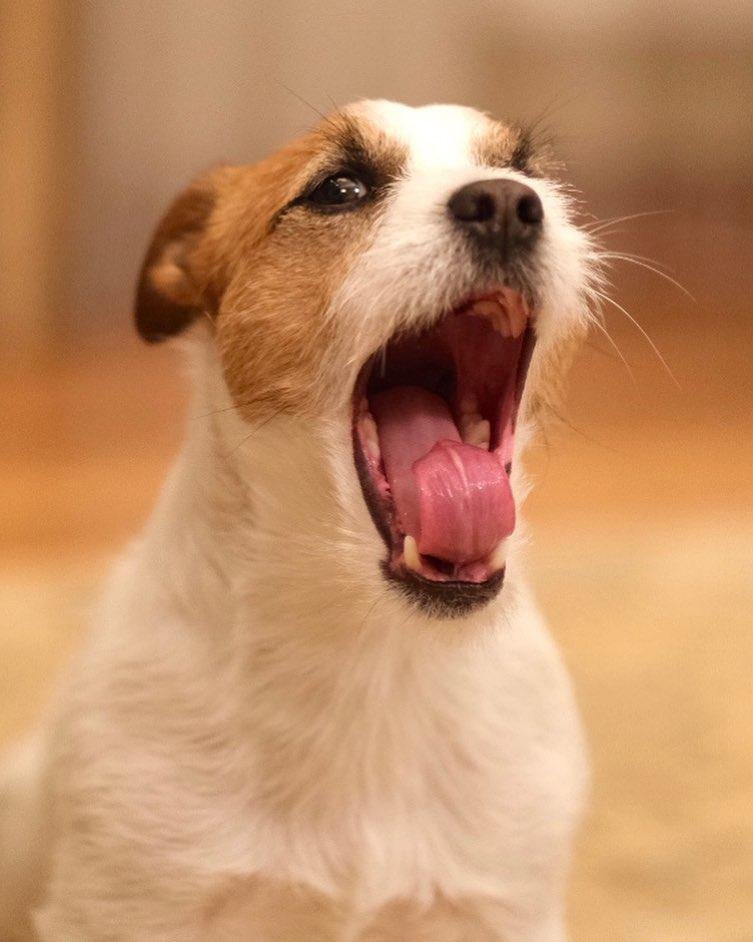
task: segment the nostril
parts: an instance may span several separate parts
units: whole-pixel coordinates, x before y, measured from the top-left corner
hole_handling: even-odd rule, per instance
[[[460,190],[451,198],[448,205],[451,213],[458,220],[462,222],[486,222],[495,216],[497,209],[497,205],[493,195],[475,186],[471,185]]]
[[[488,193],[482,193],[478,195],[476,202],[476,211],[473,217],[474,221],[484,222],[493,218],[496,213],[496,202],[493,196]]]
[[[527,225],[539,225],[543,220],[544,214],[543,205],[539,197],[533,191],[520,197],[517,203],[516,211],[519,221]]]

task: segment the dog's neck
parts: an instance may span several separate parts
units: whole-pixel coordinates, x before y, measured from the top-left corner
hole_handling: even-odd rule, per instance
[[[362,850],[369,828],[393,829],[396,847],[428,791],[456,792],[493,815],[499,802],[496,772],[510,744],[499,728],[519,715],[530,631],[525,618],[526,593],[510,593],[470,618],[439,621],[415,611],[382,577],[379,566],[382,549],[362,501],[353,472],[324,461],[319,439],[307,438],[304,427],[276,420],[256,432],[225,405],[207,396],[202,381],[217,389],[218,374],[204,373],[198,376],[200,394],[190,407],[187,439],[138,552],[138,604],[147,614],[149,636],[162,631],[176,672],[173,682],[179,698],[212,723],[211,750],[227,747],[227,766],[270,824],[288,821],[293,807],[303,832],[342,833]],[[493,829],[482,814],[479,827]]]
[[[145,565],[159,571],[159,579],[152,579],[161,604],[177,604],[200,630],[203,623],[211,636],[230,631],[250,651],[280,647],[304,659],[319,653],[323,668],[366,650],[381,663],[435,659],[437,645],[478,648],[499,623],[501,610],[509,615],[516,594],[506,587],[504,596],[471,618],[435,620],[411,608],[396,588],[385,582],[380,566],[384,550],[364,505],[351,460],[348,421],[313,424],[280,416],[252,424],[242,419],[231,401],[211,345],[204,340],[192,352],[195,394],[189,408],[185,443],[146,533]]]

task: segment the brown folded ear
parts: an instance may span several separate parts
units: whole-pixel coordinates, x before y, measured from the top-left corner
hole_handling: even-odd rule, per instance
[[[174,201],[155,232],[140,273],[135,300],[135,319],[138,332],[147,342],[157,342],[178,333],[208,308],[206,293],[192,261],[192,254],[197,247],[205,230],[216,201],[216,193],[211,174],[194,183]]]

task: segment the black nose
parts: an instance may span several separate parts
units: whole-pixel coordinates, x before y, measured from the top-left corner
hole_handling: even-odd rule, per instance
[[[491,179],[469,183],[453,193],[447,205],[453,219],[478,241],[498,251],[506,259],[517,250],[529,248],[535,241],[541,230],[544,217],[544,209],[540,198],[532,188],[515,180]]]

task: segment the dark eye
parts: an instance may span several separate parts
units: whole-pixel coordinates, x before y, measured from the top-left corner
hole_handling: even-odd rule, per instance
[[[365,184],[356,178],[344,175],[334,175],[327,178],[308,194],[306,201],[317,206],[335,208],[348,208],[362,200],[367,194],[368,190]]]

